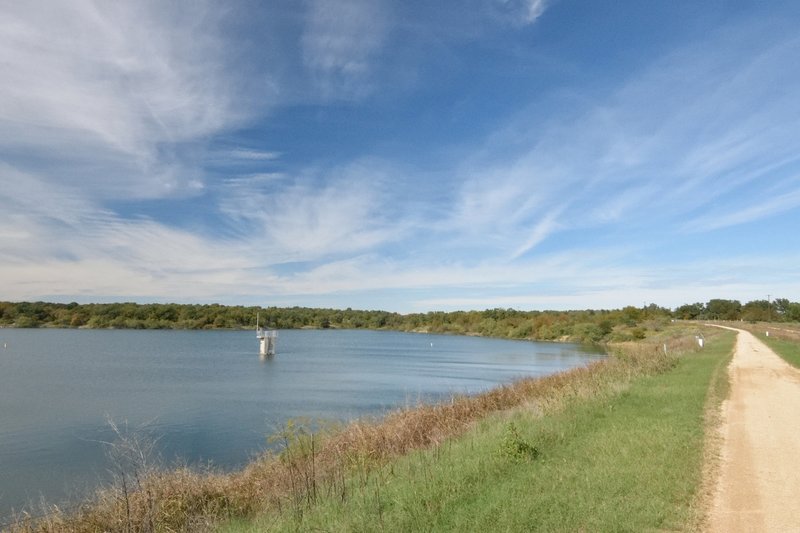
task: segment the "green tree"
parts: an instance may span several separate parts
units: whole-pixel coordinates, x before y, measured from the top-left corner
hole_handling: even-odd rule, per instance
[[[34,318],[28,315],[24,315],[18,317],[14,325],[19,328],[36,328],[39,326],[39,322]]]
[[[776,318],[776,314],[772,313],[770,301],[765,300],[755,300],[749,302],[742,307],[741,312],[741,319],[752,322],[761,321],[767,321]]]
[[[737,320],[741,318],[741,314],[742,304],[737,300],[713,299],[706,304],[706,310],[707,318],[714,320]]]
[[[703,303],[695,303],[693,304],[685,304],[677,308],[674,314],[676,318],[684,320],[694,320],[702,318],[705,313],[705,307]]]

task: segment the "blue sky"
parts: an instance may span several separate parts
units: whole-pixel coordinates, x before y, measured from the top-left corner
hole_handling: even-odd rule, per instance
[[[69,2],[0,2],[0,300],[119,301],[354,307],[405,312],[504,307],[523,309],[584,309],[655,303],[668,307],[720,297],[747,301],[771,296],[800,300],[800,35],[798,2],[505,0],[421,1],[361,0],[233,2]]]

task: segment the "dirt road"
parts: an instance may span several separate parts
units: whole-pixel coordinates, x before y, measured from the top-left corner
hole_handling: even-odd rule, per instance
[[[800,532],[800,370],[793,368],[749,332],[738,330],[738,336],[735,353],[729,369],[731,380],[730,398],[723,403],[721,462],[708,524],[710,532]]]

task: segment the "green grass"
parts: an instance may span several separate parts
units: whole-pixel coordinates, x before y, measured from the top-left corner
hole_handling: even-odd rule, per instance
[[[542,417],[532,406],[487,417],[465,435],[428,450],[415,452],[380,467],[354,468],[341,489],[317,495],[315,504],[298,503],[290,509],[244,522],[230,523],[223,529],[230,532],[259,531],[644,531],[689,529],[696,519],[695,500],[701,478],[708,406],[721,400],[726,382],[724,369],[732,350],[734,334],[728,332],[709,343],[703,352],[682,356],[669,372],[636,380],[629,386],[607,389],[592,398],[575,400],[562,410]]]
[[[767,337],[762,334],[757,337],[764,342],[781,357],[794,367],[800,368],[800,342],[778,338],[774,336]]]

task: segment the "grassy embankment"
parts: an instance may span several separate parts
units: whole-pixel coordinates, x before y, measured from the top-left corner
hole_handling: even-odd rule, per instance
[[[785,360],[796,368],[800,368],[800,342],[796,341],[787,340],[770,336],[771,337],[760,337],[769,347]]]
[[[314,497],[298,503],[290,512],[268,513],[252,521],[230,523],[226,531],[305,530],[348,531],[480,530],[519,531],[528,530],[606,531],[681,530],[697,524],[696,499],[701,476],[707,410],[721,401],[728,383],[724,369],[732,349],[733,333],[715,334],[705,351],[675,359],[661,358],[660,365],[626,383],[617,376],[595,382],[589,395],[578,395],[558,406],[527,405],[485,418],[465,435],[372,468],[356,468],[338,490],[318,490]]]
[[[794,367],[800,368],[800,330],[787,329],[783,326],[766,325],[761,327],[754,325],[748,329],[781,357]],[[770,332],[769,336],[764,335],[766,330]]]
[[[708,330],[706,350],[696,352],[692,332],[670,329],[649,342],[616,346],[616,356],[597,364],[542,379],[529,379],[474,397],[455,398],[448,404],[399,410],[379,422],[359,421],[322,436],[289,427],[284,433],[286,448],[277,455],[267,454],[236,474],[197,473],[185,469],[163,472],[132,465],[117,485],[107,488],[78,511],[19,523],[12,531],[171,531],[219,527],[229,531],[297,530],[420,530],[503,529],[619,530],[682,529],[696,519],[693,504],[700,479],[707,408],[722,397],[725,380],[724,365],[731,350],[733,333]],[[662,353],[662,342],[668,343],[670,355]]]

